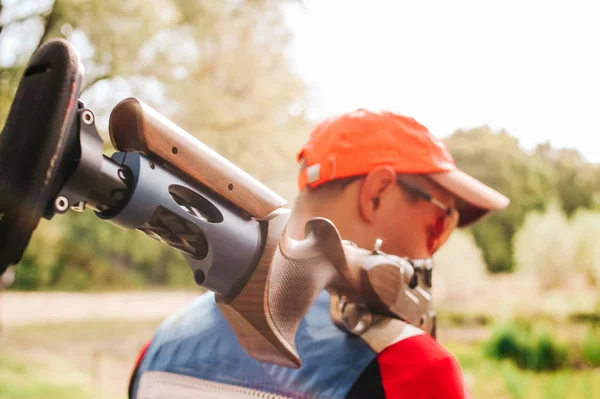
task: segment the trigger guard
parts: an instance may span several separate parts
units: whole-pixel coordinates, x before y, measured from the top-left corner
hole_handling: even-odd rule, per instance
[[[360,336],[370,329],[373,324],[373,314],[366,304],[358,301],[349,301],[347,297],[343,295],[336,295],[332,294],[330,298],[330,309],[331,317],[337,327],[341,330],[352,335]]]
[[[427,333],[435,335],[435,313],[432,308],[431,287],[431,274],[433,266],[430,260],[415,260],[386,253],[380,250],[380,240],[376,241],[374,247],[370,250],[365,249],[348,240],[342,240],[342,246],[363,252],[366,259],[360,263],[365,270],[377,264],[382,264],[382,257],[386,263],[392,264],[402,270],[405,275],[399,295],[403,296],[404,300],[396,304],[405,303],[401,307],[392,305],[386,308],[390,317],[396,318],[423,330]],[[359,300],[357,302],[353,296],[351,301],[344,293],[339,293],[331,296],[331,316],[338,328],[353,335],[360,335],[367,331],[374,323],[376,318],[384,317],[370,309]],[[364,305],[370,314],[369,326],[357,331],[356,326],[347,322],[348,318],[357,317],[347,312],[365,312],[358,309]],[[357,316],[367,318],[362,315]]]

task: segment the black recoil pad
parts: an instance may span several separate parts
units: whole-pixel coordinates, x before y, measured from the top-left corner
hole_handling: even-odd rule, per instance
[[[70,171],[77,156],[77,130],[74,126],[83,71],[76,49],[65,40],[55,39],[44,44],[34,53],[27,66],[20,82],[0,138],[0,275],[10,265],[19,262],[40,219],[43,215],[46,205],[60,189]]]

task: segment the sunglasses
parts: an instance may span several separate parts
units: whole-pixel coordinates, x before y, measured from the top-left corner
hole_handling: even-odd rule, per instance
[[[432,253],[435,253],[447,240],[458,224],[460,215],[456,209],[446,205],[442,202],[433,197],[428,193],[404,181],[399,177],[397,177],[397,182],[402,188],[418,197],[431,203],[440,208],[444,214],[442,219],[440,219],[439,229],[439,233],[432,244],[431,249]]]

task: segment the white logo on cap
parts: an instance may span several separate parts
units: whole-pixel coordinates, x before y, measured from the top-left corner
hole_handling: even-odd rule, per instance
[[[308,183],[312,183],[319,180],[320,176],[320,164],[315,164],[306,168],[307,178]]]

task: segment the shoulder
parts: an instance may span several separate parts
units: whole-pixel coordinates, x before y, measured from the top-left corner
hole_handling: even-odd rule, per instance
[[[428,334],[421,334],[406,338],[391,345],[379,353],[378,358],[382,381],[387,394],[391,397],[406,397],[393,395],[401,390],[404,394],[411,393],[413,398],[419,398],[423,397],[430,398],[438,397],[453,398],[468,398],[459,364],[451,353],[445,349],[442,345]]]
[[[189,336],[200,335],[208,333],[211,328],[222,323],[223,318],[219,311],[215,301],[215,294],[209,291],[199,295],[180,309],[172,314],[161,322],[154,334],[152,341],[152,346],[156,346],[164,344],[174,340],[180,340]]]
[[[249,356],[239,344],[237,338],[216,304],[212,292],[202,295],[179,312],[166,319],[157,330],[141,361],[132,381],[132,392],[136,392],[139,376],[148,371],[164,371],[204,380],[230,384],[258,389],[266,384],[281,393],[312,394],[321,397],[343,397],[370,362],[377,356],[361,339],[344,333],[335,327],[330,318],[328,295],[324,290],[300,324],[295,341],[302,363],[301,368],[288,368],[268,363],[262,363]]]
[[[405,365],[409,365],[414,369],[430,368],[442,365],[448,363],[455,363],[453,355],[449,352],[437,341],[428,334],[417,334],[401,340],[389,346],[379,353],[380,362],[391,362],[395,364],[401,363]]]

